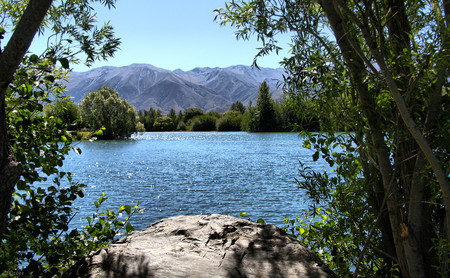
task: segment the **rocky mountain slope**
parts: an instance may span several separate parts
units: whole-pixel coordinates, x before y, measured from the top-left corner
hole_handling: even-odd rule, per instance
[[[283,69],[274,69],[264,68],[258,69],[246,66],[233,66],[225,68],[198,68],[188,71],[177,70],[171,71],[159,68],[146,64],[134,64],[123,67],[103,67],[84,72],[73,72],[70,76],[67,86],[68,92],[76,103],[80,102],[85,94],[92,90],[97,90],[102,87],[107,86],[117,90],[120,96],[124,98],[138,110],[159,109],[166,113],[172,108],[178,111],[197,106],[205,111],[215,110],[221,112],[226,111],[234,101],[240,101],[246,105],[251,100],[255,103],[260,85],[264,80],[269,84],[274,98],[278,98],[282,95],[281,90],[277,88],[277,82],[283,79]]]

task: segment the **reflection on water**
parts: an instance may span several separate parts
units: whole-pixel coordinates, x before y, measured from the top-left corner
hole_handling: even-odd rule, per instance
[[[312,162],[311,151],[302,148],[302,142],[298,135],[293,133],[275,133],[265,134],[236,132],[230,133],[220,133],[216,132],[198,133],[184,132],[180,133],[142,133],[130,140],[120,141],[105,141],[83,142],[78,145],[83,150],[81,155],[71,154],[65,161],[64,170],[74,173],[74,180],[88,185],[84,197],[75,204],[81,209],[74,220],[74,225],[80,226],[85,223],[85,217],[93,211],[93,203],[104,191],[109,198],[105,207],[115,208],[120,205],[140,203],[140,207],[145,209],[144,214],[135,215],[133,222],[137,229],[142,229],[154,222],[163,218],[179,215],[190,215],[212,213],[229,214],[237,216],[240,211],[245,211],[252,220],[262,218],[268,223],[282,226],[284,216],[292,218],[305,206],[304,198],[294,182],[298,169],[298,161],[313,165],[316,170],[326,166],[322,163]]]

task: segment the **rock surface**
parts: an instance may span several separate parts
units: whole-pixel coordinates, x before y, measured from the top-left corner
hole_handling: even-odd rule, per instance
[[[303,246],[292,236],[288,235],[277,226],[258,224],[245,220],[223,215],[213,214],[194,216],[181,216],[165,219],[150,225],[147,229],[133,233],[117,241],[105,249],[101,250],[78,265],[71,276],[100,277],[336,277],[312,252]]]

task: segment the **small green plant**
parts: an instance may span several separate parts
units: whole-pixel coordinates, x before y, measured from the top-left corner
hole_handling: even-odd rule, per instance
[[[71,187],[59,187],[51,186],[45,189],[41,188],[34,190],[30,189],[20,195],[17,191],[14,195],[15,201],[11,213],[14,217],[10,222],[1,245],[0,256],[0,277],[26,277],[30,276],[51,277],[59,277],[78,260],[92,252],[108,245],[118,236],[132,232],[134,229],[129,220],[133,214],[141,211],[137,205],[133,207],[129,205],[119,207],[117,211],[108,209],[101,211],[102,205],[108,198],[103,192],[99,200],[94,202],[95,210],[92,216],[87,217],[87,225],[83,228],[70,228],[70,222],[76,214],[73,204],[76,198],[84,196],[83,191],[85,185],[72,183]],[[127,213],[124,219],[119,215]],[[66,172],[60,174],[66,177]]]

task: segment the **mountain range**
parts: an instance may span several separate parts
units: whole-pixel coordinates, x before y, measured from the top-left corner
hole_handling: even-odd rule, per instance
[[[256,102],[259,86],[265,80],[271,89],[272,98],[276,99],[282,97],[282,91],[277,86],[278,81],[283,80],[284,69],[259,68],[261,69],[241,65],[224,68],[196,68],[189,71],[177,70],[172,71],[160,68],[147,64],[133,64],[128,66],[118,67],[109,66],[97,68],[84,72],[72,72],[67,83],[67,94],[71,96],[75,103],[79,103],[86,94],[93,90],[97,90],[102,87],[107,86],[112,88],[118,92],[120,97],[124,98],[138,110],[160,109],[163,113],[168,113],[172,107],[177,111],[184,110],[191,107],[197,107],[205,111],[214,111],[223,112],[229,109],[233,102],[239,101],[246,105],[251,101]]]

